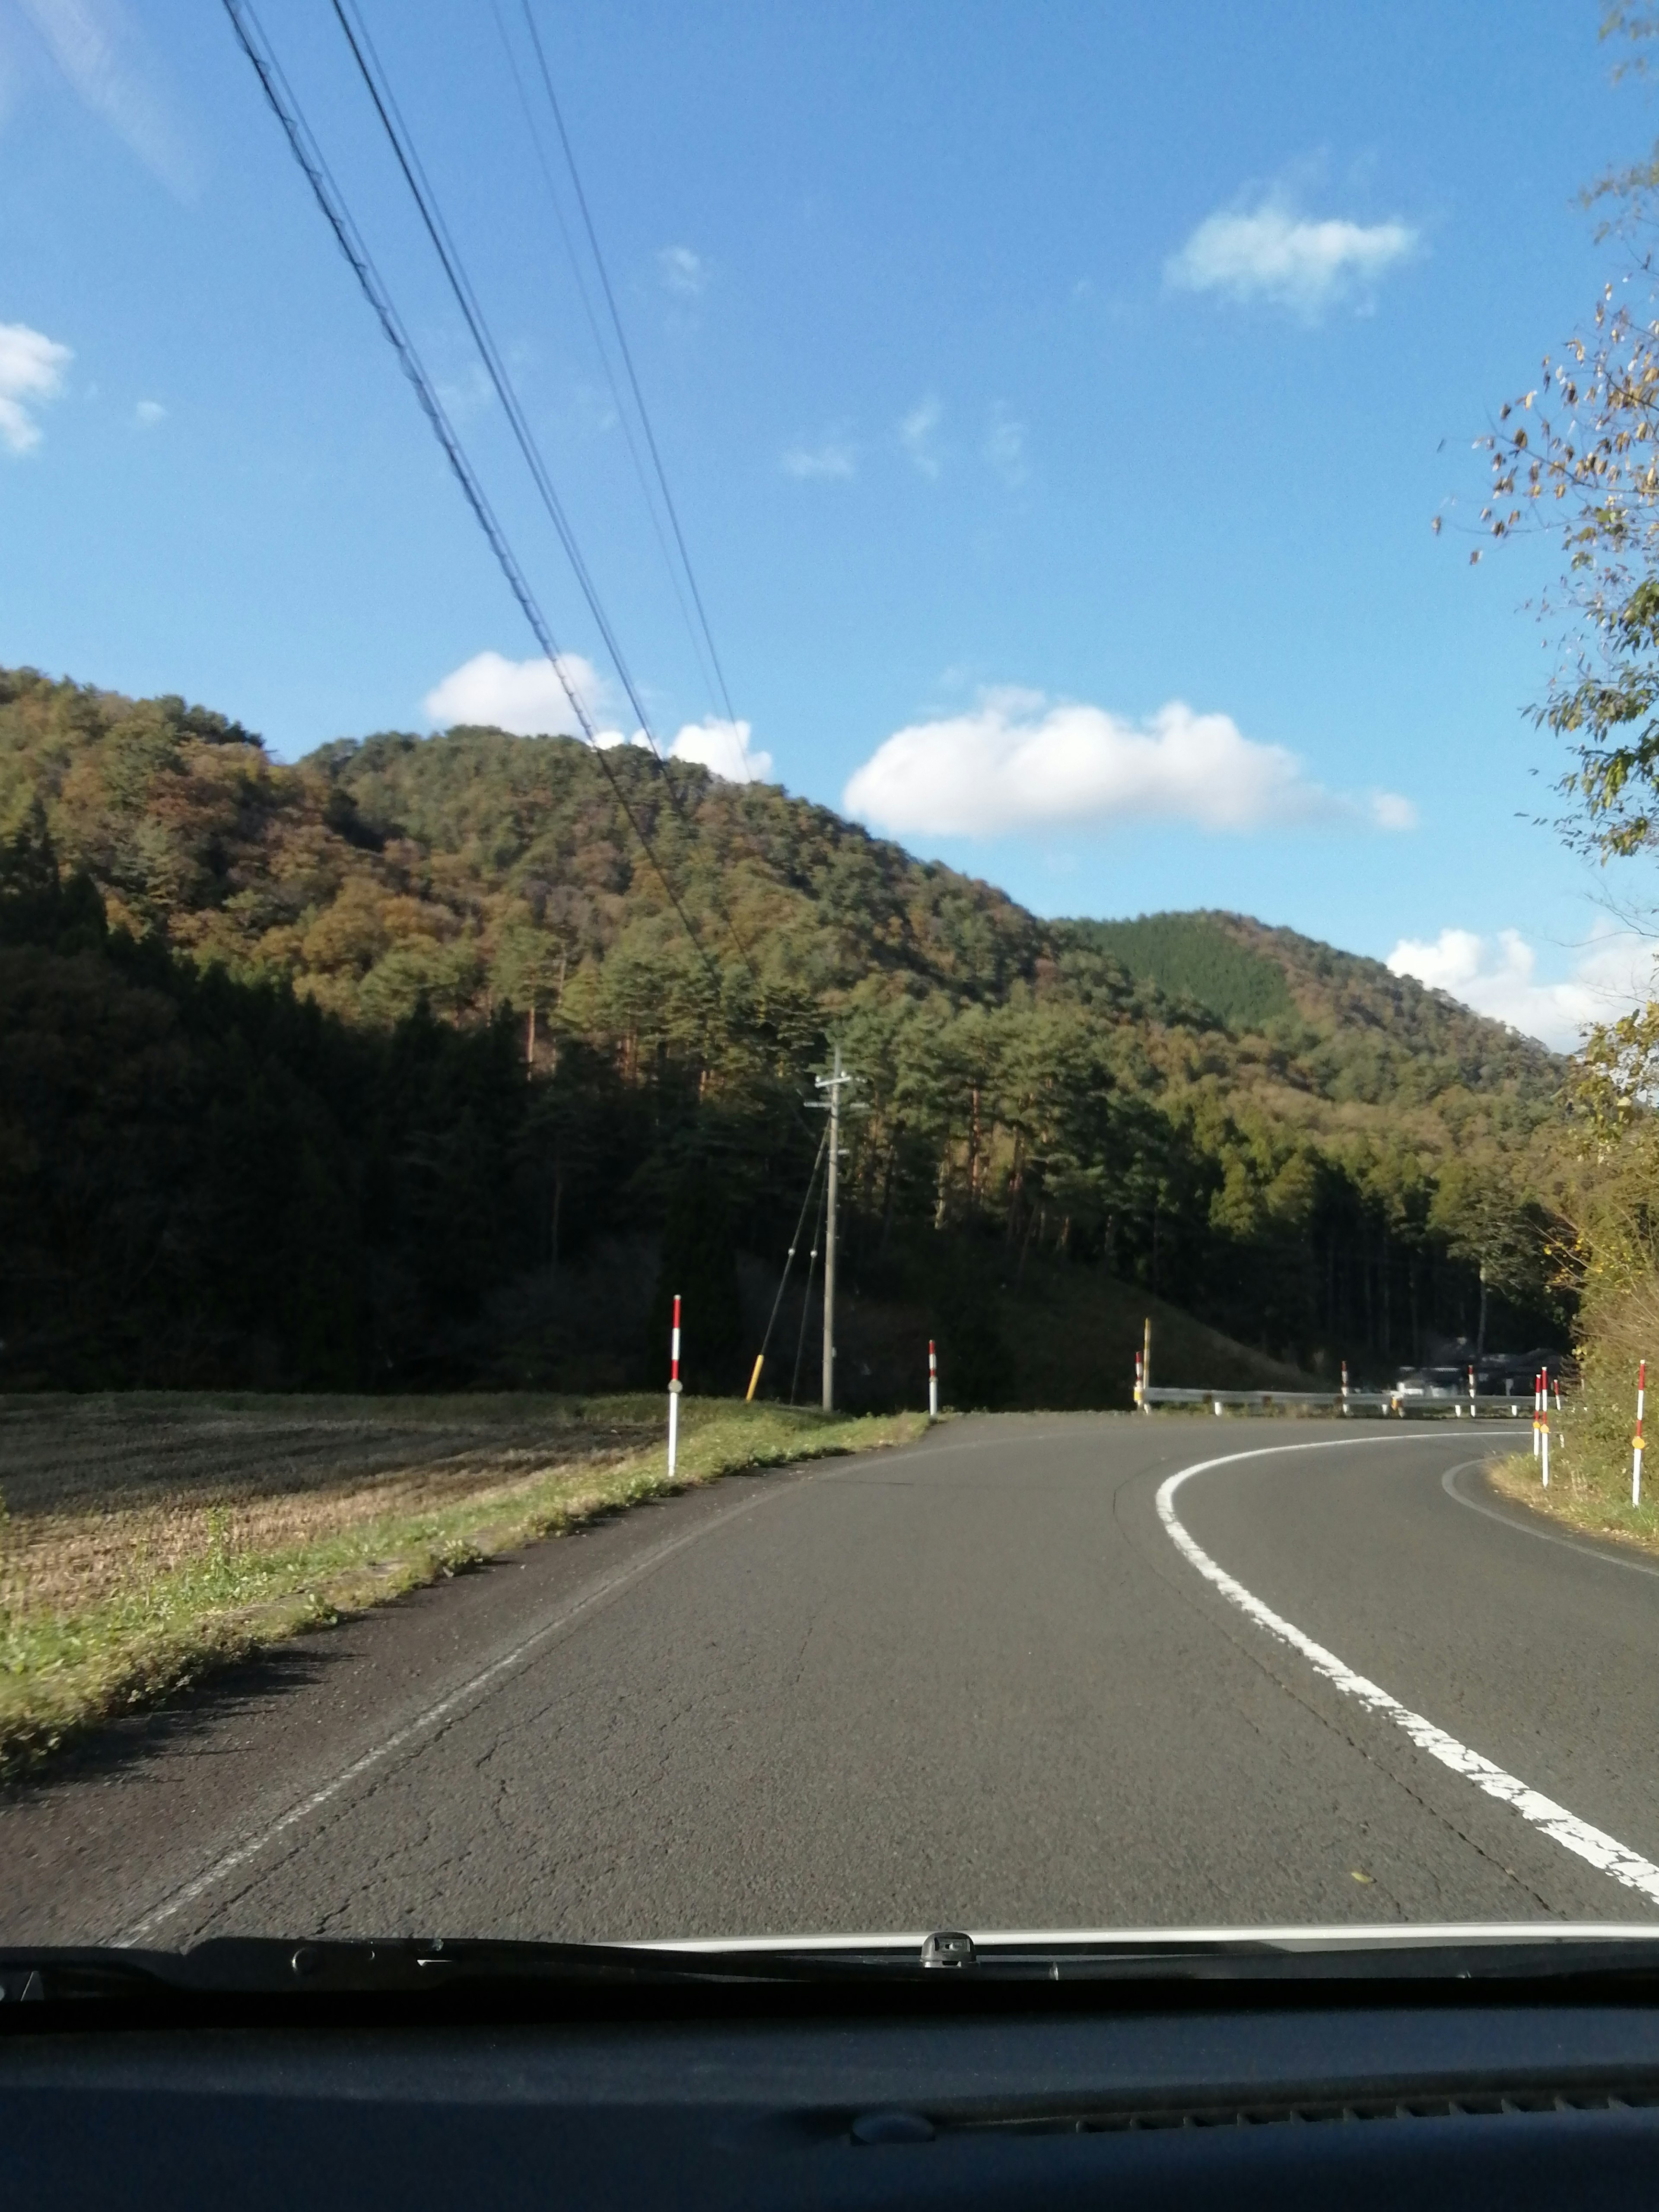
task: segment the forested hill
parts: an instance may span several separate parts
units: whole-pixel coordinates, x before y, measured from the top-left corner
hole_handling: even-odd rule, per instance
[[[1328,1095],[1382,1100],[1431,1091],[1452,1067],[1476,1090],[1538,1083],[1551,1091],[1562,1073],[1560,1061],[1542,1045],[1382,963],[1231,912],[1200,911],[1059,925],[1081,941],[1116,957],[1129,975],[1174,1002],[1195,1005],[1240,1035],[1254,1033],[1300,1040]]]
[[[292,768],[276,763],[241,725],[174,698],[143,702],[0,670],[0,834],[18,826],[38,796],[61,858],[100,884],[111,921],[245,974],[289,976],[321,1004],[349,1018],[387,1023],[411,1012],[419,996],[447,1013],[475,1013],[507,997],[523,1008],[619,951],[642,950],[686,969],[696,955],[592,754],[579,742],[459,728],[437,738],[395,734],[332,743]],[[1307,1049],[1312,1032],[1334,1041],[1339,1066],[1323,1066],[1314,1087],[1340,1096],[1379,1048],[1433,1064],[1432,1088],[1458,1079],[1483,1090],[1552,1081],[1553,1059],[1542,1048],[1374,963],[1236,915],[1166,913],[1131,921],[1040,921],[991,886],[928,862],[774,786],[735,787],[680,762],[664,770],[639,750],[617,749],[609,762],[716,963],[758,969],[763,988],[833,1002],[874,981],[907,992],[919,982],[964,1003],[1003,1004],[1023,986],[1037,996],[1085,972],[1134,1013],[1163,1024],[1269,1036]]]
[[[978,1253],[1000,1285],[1048,1261],[1145,1285],[1286,1357],[1393,1359],[1468,1323],[1479,1261],[1510,1295],[1515,1327],[1536,1328],[1548,1299],[1526,1231],[1528,1160],[1549,1145],[1559,1066],[1543,1049],[1376,966],[1230,915],[1161,915],[1128,923],[1042,922],[988,885],[914,857],[772,786],[737,787],[626,747],[599,760],[575,741],[472,729],[337,742],[287,767],[237,722],[173,698],[140,702],[19,672],[0,675],[0,828],[25,874],[47,844],[58,868],[96,887],[113,935],[222,975],[221,1013],[233,1021],[236,991],[289,993],[365,1041],[437,1027],[518,1066],[507,1145],[520,1213],[491,1297],[629,1233],[659,1241],[714,1202],[737,1249],[775,1260],[805,1190],[814,1141],[798,1109],[834,1037],[866,1081],[849,1165],[849,1253],[872,1291],[926,1302],[943,1254]],[[374,1335],[375,1238],[349,1133],[334,1177],[362,1250],[364,1342]],[[650,838],[673,898],[636,838],[629,812]]]

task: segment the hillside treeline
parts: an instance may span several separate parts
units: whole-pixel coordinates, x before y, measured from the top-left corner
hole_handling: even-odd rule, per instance
[[[1030,1265],[1106,1271],[1280,1356],[1376,1370],[1478,1325],[1486,1269],[1488,1341],[1558,1333],[1534,1205],[1555,1131],[1558,1066],[1540,1049],[1370,964],[1229,916],[1164,917],[1127,943],[1108,926],[1041,922],[988,886],[923,862],[770,787],[738,787],[621,748],[609,762],[697,935],[693,943],[592,755],[572,741],[476,731],[341,742],[287,768],[240,726],[173,698],[137,702],[22,672],[0,678],[0,1239],[7,1382],[434,1383],[655,1379],[655,1304],[697,1279],[708,1386],[739,1380],[753,1352],[755,1298],[790,1242],[820,1133],[805,1107],[835,1041],[863,1080],[842,1173],[848,1286],[963,1329],[965,1283],[1016,1297]]]

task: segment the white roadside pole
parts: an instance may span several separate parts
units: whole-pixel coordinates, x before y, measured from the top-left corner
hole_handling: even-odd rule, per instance
[[[1135,1377],[1133,1389],[1133,1403],[1138,1411],[1143,1405],[1143,1365],[1141,1354],[1138,1350],[1135,1354]]]
[[[930,1339],[928,1346],[928,1410],[930,1421],[937,1420],[939,1413],[938,1370],[935,1341]]]
[[[1476,1402],[1477,1390],[1476,1370],[1472,1364],[1468,1370],[1468,1391],[1469,1404],[1469,1417],[1473,1421],[1476,1417]]]
[[[1348,1364],[1345,1358],[1341,1364],[1341,1386],[1342,1413],[1344,1418],[1348,1418],[1350,1413],[1349,1402],[1349,1376]]]
[[[1547,1369],[1543,1373],[1541,1431],[1541,1476],[1543,1487],[1549,1487],[1550,1434],[1549,1421],[1548,1376]]]
[[[675,1477],[678,1447],[678,1408],[682,1388],[679,1375],[681,1334],[681,1297],[676,1293],[673,1298],[671,1342],[671,1377],[669,1387],[667,1463],[669,1480]]]
[[[1642,1462],[1644,1449],[1643,1425],[1644,1408],[1645,1362],[1644,1358],[1638,1364],[1636,1425],[1633,1441],[1632,1464],[1632,1505],[1640,1505]]]

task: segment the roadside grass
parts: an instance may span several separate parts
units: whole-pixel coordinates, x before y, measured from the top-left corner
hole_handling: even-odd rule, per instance
[[[1494,1486],[1505,1496],[1576,1528],[1659,1554],[1659,1446],[1644,1459],[1643,1504],[1631,1504],[1632,1462],[1638,1370],[1659,1335],[1659,1276],[1642,1275],[1615,1294],[1603,1295],[1582,1314],[1576,1376],[1551,1395],[1551,1488],[1543,1491],[1539,1465],[1528,1449],[1507,1457],[1491,1470]]]
[[[1570,1408],[1564,1418],[1552,1410],[1551,1481],[1548,1490],[1542,1488],[1540,1464],[1529,1449],[1508,1455],[1489,1464],[1486,1471],[1494,1488],[1505,1498],[1583,1532],[1620,1541],[1659,1554],[1659,1463],[1650,1459],[1644,1467],[1644,1502],[1633,1507],[1630,1498],[1631,1466],[1627,1450],[1615,1458],[1599,1437],[1574,1419]]]
[[[173,1395],[0,1401],[0,1772],[30,1762],[95,1722],[160,1698],[212,1669],[544,1537],[721,1475],[911,1441],[927,1426],[921,1413],[842,1419],[805,1408],[685,1398],[676,1480],[668,1482],[662,1396],[592,1399],[321,1400]]]

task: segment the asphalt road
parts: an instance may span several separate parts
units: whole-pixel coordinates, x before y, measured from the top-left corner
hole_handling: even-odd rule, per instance
[[[1533,1918],[1659,1919],[1659,1567],[1549,1533],[1486,1492],[1468,1428],[1121,1417],[998,1418],[950,1424],[907,1450],[727,1481],[549,1544],[331,1632],[106,1732],[40,1779],[0,1796],[0,1940],[178,1942],[226,1932],[501,1934],[592,1938],[860,1930]],[[1226,1455],[1173,1490],[1168,1477]]]

